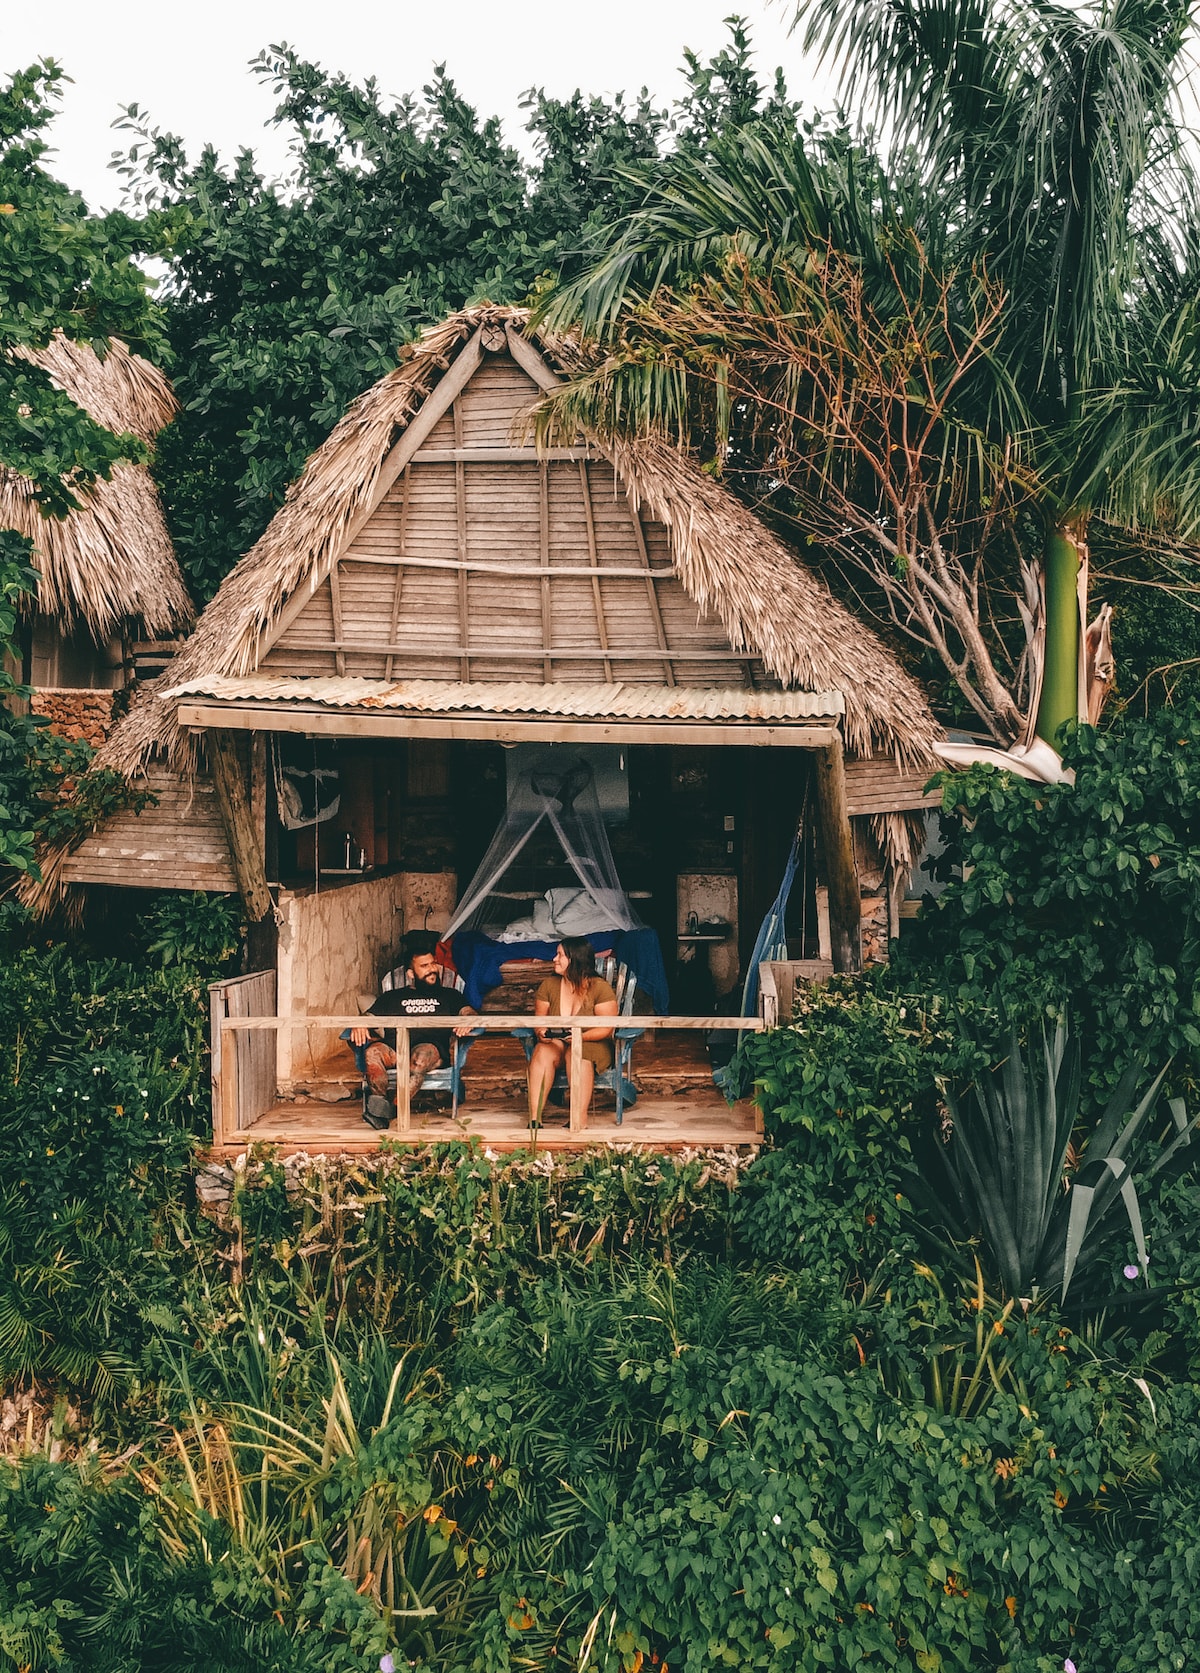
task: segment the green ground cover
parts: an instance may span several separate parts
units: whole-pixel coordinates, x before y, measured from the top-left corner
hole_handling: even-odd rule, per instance
[[[752,1042],[744,1069],[763,1099],[773,1145],[758,1158],[493,1158],[460,1143],[338,1170],[254,1158],[215,1206],[198,1202],[192,1148],[206,1130],[203,982],[235,940],[225,908],[166,900],[147,914],[122,960],[40,942],[10,914],[0,1013],[0,1370],[21,1414],[0,1477],[0,1666],[131,1673],[152,1669],[425,1669],[878,1668],[1109,1672],[1188,1667],[1200,1652],[1193,1535],[1200,1493],[1200,1215],[1192,1145],[1148,1172],[1177,1129],[1163,1102],[1131,1149],[1147,1265],[1119,1195],[1064,1307],[1052,1278],[1030,1296],[1007,1294],[991,1220],[957,1221],[945,1191],[946,1108],[968,1134],[970,1101],[1016,1027],[1034,1119],[1043,1035],[1065,1015],[1080,1052],[1070,1168],[1081,1185],[1101,1104],[1133,1057],[1170,1068],[1163,1092],[1193,1107],[1195,944],[1189,877],[1200,848],[1189,785],[1200,720],[1174,716],[1074,743],[1075,792],[1034,792],[986,773],[958,780],[948,865],[969,864],[889,971],[811,996],[791,1027]]]

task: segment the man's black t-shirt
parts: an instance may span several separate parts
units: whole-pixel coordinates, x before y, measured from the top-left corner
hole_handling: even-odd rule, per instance
[[[381,994],[367,1014],[375,1016],[402,1016],[409,1018],[458,1015],[469,1008],[462,993],[439,984],[429,986],[409,986]],[[409,1034],[409,1050],[419,1044],[430,1043],[438,1048],[443,1062],[449,1062],[450,1030],[422,1031],[412,1029]],[[396,1049],[396,1036],[392,1030],[384,1033],[388,1044]]]

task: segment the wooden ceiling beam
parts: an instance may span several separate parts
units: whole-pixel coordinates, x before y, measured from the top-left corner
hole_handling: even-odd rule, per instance
[[[646,540],[639,509],[630,491],[626,488],[626,498],[639,555],[645,576],[645,582],[651,617],[660,649],[665,653],[669,649]],[[676,683],[672,661],[668,655],[663,656],[663,668],[665,684],[672,686]]]
[[[456,558],[436,558],[360,552],[345,557],[344,562],[389,567],[400,564],[426,570],[468,571],[503,579],[513,577],[535,578],[542,574],[542,564],[512,564],[486,559],[468,559],[465,563]],[[645,573],[641,568],[630,565],[607,565],[593,569],[589,566],[557,565],[550,566],[549,573],[552,578],[590,579],[593,575],[603,578],[641,582]],[[650,575],[653,581],[677,581],[674,571],[666,566],[652,568]]]
[[[469,598],[467,570],[468,556],[468,541],[465,472],[465,466],[461,459],[455,463],[455,496],[457,548],[459,565],[457,595],[460,641],[465,647],[470,637]],[[456,452],[461,450],[463,439],[462,406],[456,399],[452,407],[454,436]],[[463,681],[470,681],[470,658],[464,651],[460,670]]]
[[[409,462],[415,466],[447,464],[456,462],[485,464],[498,463],[518,463],[531,464],[573,462],[583,459],[603,459],[604,455],[587,448],[562,448],[459,446],[451,448],[421,449]]]
[[[547,651],[552,639],[551,597],[550,592],[549,474],[547,465],[542,465],[539,474],[539,553],[541,626],[543,650]],[[548,683],[553,677],[552,660],[548,654],[543,654],[543,677]]]
[[[400,521],[398,535],[398,550],[391,611],[389,641],[395,643],[398,637],[399,619],[402,601],[408,519],[412,485],[411,467],[406,467],[398,479],[401,489]],[[393,676],[394,656],[388,655],[385,674],[389,681]]]
[[[296,640],[289,643],[288,650],[330,652],[339,649],[370,655],[432,659],[460,659],[540,661],[544,659],[599,662],[606,658],[611,662],[658,662],[660,653],[653,647],[631,649],[610,647],[606,652],[594,647],[540,647],[497,645],[474,645],[401,644],[362,640],[332,642],[324,639]],[[725,663],[744,666],[745,655],[728,649],[700,650],[689,649],[671,653],[676,666],[685,666],[694,663]]]
[[[580,487],[584,510],[596,628],[601,650],[604,654],[603,663],[606,681],[611,681],[612,675],[611,663],[607,655],[608,646],[607,627],[598,573],[599,563],[594,514],[590,489],[587,463],[581,459],[578,466]]]

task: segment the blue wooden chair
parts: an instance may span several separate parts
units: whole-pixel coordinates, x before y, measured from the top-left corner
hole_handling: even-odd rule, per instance
[[[645,1033],[645,1028],[626,1026],[614,1030],[614,1060],[612,1068],[594,1075],[594,1089],[613,1091],[616,1103],[616,1122],[621,1125],[625,1108],[636,1105],[638,1092],[631,1078],[631,1060],[633,1043]],[[597,972],[613,987],[617,1000],[619,1018],[632,1016],[637,979],[627,966],[610,957],[598,961]],[[556,1102],[569,1100],[569,1084],[565,1063],[556,1074],[550,1095]],[[537,1041],[533,1028],[521,1028],[513,1031],[522,1044],[527,1062],[531,1059]]]
[[[450,1063],[427,1072],[421,1084],[421,1092],[449,1092],[451,1100],[451,1117],[457,1119],[459,1107],[463,1099],[463,1075],[470,1045],[484,1030],[476,1029],[469,1036],[460,1037],[452,1031],[447,1031],[450,1044]],[[370,1091],[365,1078],[365,1046],[352,1046],[356,1063],[363,1080],[362,1095],[364,1116]],[[380,983],[380,992],[390,992],[403,983],[406,972],[402,967],[383,974]],[[441,972],[441,986],[463,993],[465,987],[464,978],[444,966]],[[394,1067],[388,1070],[388,1093],[394,1107],[398,1072]],[[382,1030],[396,1027],[402,1019],[378,1018],[371,1021]],[[350,1031],[346,1030],[339,1037],[348,1041]],[[419,1019],[412,1019],[411,1026],[419,1026]]]

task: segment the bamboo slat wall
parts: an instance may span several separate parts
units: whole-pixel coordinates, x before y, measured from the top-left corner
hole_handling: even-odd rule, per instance
[[[855,816],[937,807],[941,802],[940,792],[925,794],[924,787],[931,774],[927,771],[914,773],[903,771],[890,756],[846,761],[845,768],[848,813]]]
[[[236,891],[237,883],[211,780],[201,777],[190,783],[173,774],[162,772],[148,774],[145,785],[158,799],[138,814],[129,809],[117,813],[81,842],[65,863],[63,881],[184,890]]]
[[[262,971],[210,984],[212,1107],[215,1144],[231,1141],[269,1109],[276,1100],[276,1041],[272,1033],[225,1033],[220,1026],[225,1018],[272,1017],[276,1015],[276,972]]]
[[[489,355],[435,427],[335,567],[279,634],[259,665],[264,672],[391,679],[612,681],[735,688],[777,685],[752,658],[735,652],[719,623],[703,620],[672,570],[666,529],[637,515],[609,461],[563,450],[540,460],[521,432],[521,416],[540,394],[532,378],[506,353]]]

